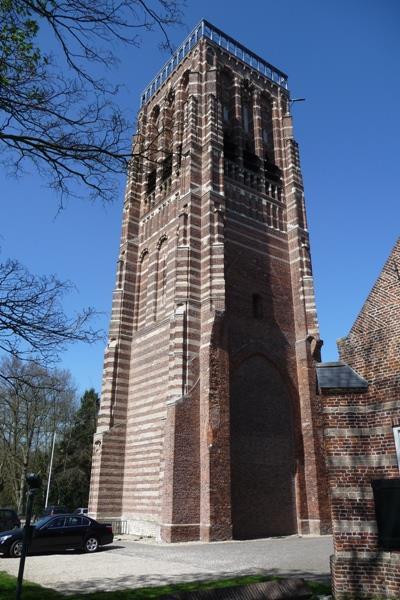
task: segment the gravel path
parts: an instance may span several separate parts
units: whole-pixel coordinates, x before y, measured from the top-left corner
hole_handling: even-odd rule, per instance
[[[139,587],[196,580],[260,573],[299,576],[322,580],[329,580],[329,557],[333,550],[331,536],[311,537],[290,536],[285,538],[272,538],[248,541],[234,541],[206,544],[198,542],[179,544],[163,544],[150,541],[133,541],[128,537],[116,539],[113,544],[92,555],[69,552],[52,555],[31,556],[26,559],[25,578],[29,580],[66,593],[121,589],[129,587]],[[18,559],[0,558],[0,570],[16,575],[18,571]]]

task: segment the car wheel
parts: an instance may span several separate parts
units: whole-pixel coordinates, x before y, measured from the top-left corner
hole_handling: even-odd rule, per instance
[[[23,545],[23,541],[21,540],[17,540],[12,543],[12,544],[10,548],[9,554],[11,557],[18,558],[21,556],[22,552]]]
[[[85,540],[83,548],[86,553],[93,553],[97,551],[99,546],[99,545],[98,541],[96,537],[91,536]]]

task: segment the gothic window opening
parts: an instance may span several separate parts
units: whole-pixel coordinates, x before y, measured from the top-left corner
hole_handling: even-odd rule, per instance
[[[157,154],[159,138],[159,126],[160,108],[157,104],[151,112],[150,117],[148,136],[149,144],[148,153],[148,159],[154,162],[157,158]]]
[[[228,159],[234,161],[236,160],[236,148],[233,135],[229,132],[225,132],[223,142],[224,146],[224,156]]]
[[[263,318],[263,301],[262,297],[258,294],[253,294],[252,299],[252,310],[253,318],[260,320]]]
[[[164,159],[162,163],[162,179],[164,180],[170,177],[172,173],[172,153],[169,153]]]
[[[248,136],[250,133],[251,120],[250,113],[250,109],[248,104],[244,104],[243,107],[243,127],[244,131]]]
[[[219,73],[218,82],[218,98],[220,103],[223,128],[224,150],[224,155],[228,160],[235,161],[237,157],[237,148],[235,143],[234,124],[235,107],[234,102],[234,81],[231,72],[225,69]]]
[[[156,187],[156,170],[154,167],[149,173],[147,177],[147,193],[150,193],[154,191]]]
[[[159,241],[158,246],[157,268],[156,307],[156,312],[155,319],[159,316],[160,312],[164,309],[166,304],[167,288],[167,239],[164,235]]]
[[[215,66],[215,55],[214,51],[210,48],[207,49],[206,58],[207,64],[211,67]]]
[[[180,245],[186,245],[187,243],[187,224],[188,218],[187,209],[187,205],[185,205],[182,211],[179,215],[178,239],[179,246]]]
[[[171,175],[172,169],[172,157],[173,135],[174,118],[175,106],[175,92],[171,89],[167,96],[164,109],[163,124],[163,130],[162,132],[163,136],[162,143],[163,141],[162,147],[164,155],[164,163],[170,163],[170,171],[167,176]],[[165,171],[163,168],[163,178]]]
[[[157,104],[153,109],[151,115],[152,122],[155,124],[157,124],[159,118],[160,112],[160,108]]]
[[[305,216],[303,210],[303,199],[301,194],[297,192],[296,196],[297,212],[298,221],[298,225],[303,229],[304,229],[306,228],[305,223]]]
[[[160,283],[161,285],[160,294],[161,303],[164,307],[165,303],[166,295],[167,273],[166,257],[163,257],[162,261],[160,279]]]
[[[146,322],[147,306],[148,278],[149,262],[149,254],[146,249],[142,254],[140,262],[139,282],[138,297],[137,320],[137,327],[143,326]]]
[[[243,141],[244,144],[243,149],[243,160],[245,168],[252,170],[258,170],[259,162],[255,154],[254,126],[253,109],[252,87],[249,82],[245,81],[242,88],[242,96],[241,100],[242,108],[242,119]]]
[[[252,95],[250,90],[245,89],[242,94],[242,125],[245,136],[248,142],[254,142],[254,131],[253,112],[253,108]]]
[[[125,251],[123,251],[119,260],[118,261],[118,269],[117,273],[118,277],[117,282],[117,288],[122,290],[123,274],[125,267]]]
[[[189,84],[189,79],[190,71],[186,71],[183,75],[181,80],[182,92],[182,99],[183,103],[187,102],[188,98]]]
[[[218,94],[222,109],[222,116],[224,131],[226,131],[232,128],[234,124],[234,104],[233,81],[233,77],[229,71],[223,69],[219,76]]]
[[[273,163],[274,161],[274,147],[273,132],[272,109],[272,104],[270,98],[265,94],[261,94],[261,113],[262,133],[262,137],[264,158],[268,160]]]

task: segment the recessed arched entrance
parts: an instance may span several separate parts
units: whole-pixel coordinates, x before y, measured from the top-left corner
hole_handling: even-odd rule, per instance
[[[233,373],[230,392],[231,396],[231,486],[233,538],[242,539],[293,534],[297,531],[295,513],[294,481],[295,467],[293,443],[293,429],[291,407],[288,390],[278,370],[262,355],[253,355],[242,362]]]

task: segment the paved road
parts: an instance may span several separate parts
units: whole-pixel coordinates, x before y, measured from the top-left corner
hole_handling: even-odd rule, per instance
[[[323,580],[329,579],[329,557],[332,552],[332,540],[330,536],[314,537],[291,536],[284,538],[273,538],[250,541],[235,541],[206,544],[197,542],[181,544],[163,544],[147,541],[134,542],[127,537],[115,540],[113,546],[107,546],[93,556],[74,552],[52,555],[31,556],[26,559],[25,578],[63,592],[109,590],[156,585],[201,579],[228,577],[233,575],[258,573],[301,576]],[[19,561],[15,559],[0,558],[0,569],[16,576]]]

